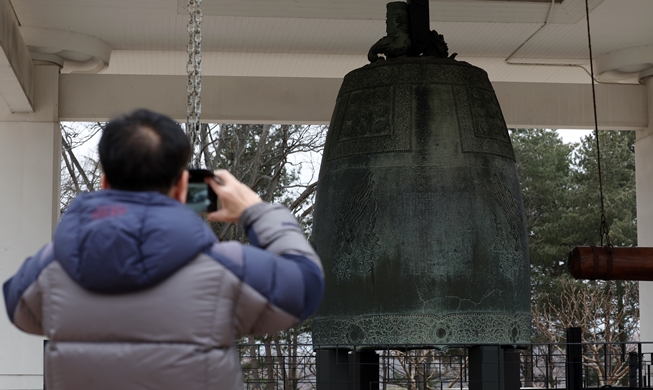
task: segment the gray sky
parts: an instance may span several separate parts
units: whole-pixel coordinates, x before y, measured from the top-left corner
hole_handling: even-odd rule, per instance
[[[565,143],[580,143],[581,138],[593,132],[593,130],[585,130],[563,129],[559,129],[558,132],[562,138]]]

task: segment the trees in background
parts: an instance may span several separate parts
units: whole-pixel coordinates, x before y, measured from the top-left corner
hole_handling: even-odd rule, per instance
[[[62,141],[60,183],[60,212],[64,213],[70,203],[79,193],[96,191],[100,186],[100,175],[101,171],[97,153],[91,153],[80,152],[81,149],[88,152],[90,140],[95,138],[103,128],[101,123],[68,123],[60,123]]]
[[[564,342],[566,327],[582,327],[582,342],[622,343],[638,339],[639,313],[637,283],[632,281],[574,281],[567,272],[567,255],[574,246],[600,245],[599,227],[601,215],[596,143],[594,136],[585,137],[578,145],[565,144],[556,132],[541,130],[520,130],[511,130],[511,137],[515,151],[525,207],[531,261],[533,342]],[[635,169],[634,154],[635,132],[602,131],[599,136],[601,150],[605,212],[610,229],[610,239],[614,246],[633,246],[637,245],[636,230]],[[594,373],[600,385],[615,385],[627,372],[626,352],[624,344],[616,345],[596,345],[585,349],[585,366]]]
[[[280,203],[288,206],[302,224],[308,235],[311,231],[313,203],[317,182],[318,167],[315,162],[319,163],[326,135],[326,126],[292,125],[201,124],[199,134],[188,134],[194,148],[190,166],[195,168],[226,169],[257,192],[264,201]],[[78,193],[98,190],[101,170],[96,150],[97,136],[102,127],[102,123],[62,123],[61,127],[62,135],[61,192],[61,209],[62,213]],[[246,240],[233,224],[215,224],[214,229],[219,238]],[[89,145],[91,138],[95,144]]]
[[[311,232],[314,195],[317,187],[318,166],[312,165],[314,160],[319,162],[326,135],[326,126],[294,125],[260,125],[226,124],[210,125],[204,124],[200,127],[199,134],[189,134],[193,147],[192,166],[197,168],[218,169],[226,169],[259,194],[264,201],[284,204],[294,213],[308,234]],[[243,234],[232,224],[215,224],[214,229],[220,239],[233,239],[244,240]]]

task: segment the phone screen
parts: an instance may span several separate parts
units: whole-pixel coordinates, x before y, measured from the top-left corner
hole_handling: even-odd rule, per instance
[[[209,208],[211,204],[209,197],[209,189],[207,183],[188,183],[188,192],[186,201],[186,205],[190,208],[197,213],[205,213],[209,212]]]
[[[204,178],[212,176],[212,172],[205,170],[189,170],[190,176],[186,200],[186,205],[198,214],[203,214],[212,212],[217,210],[217,197],[209,185],[204,182]]]

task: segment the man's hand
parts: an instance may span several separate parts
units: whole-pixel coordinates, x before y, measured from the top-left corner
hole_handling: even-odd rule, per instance
[[[253,205],[262,202],[259,196],[252,190],[233,176],[232,174],[225,170],[216,170],[214,173],[215,177],[206,178],[205,182],[210,185],[213,190],[218,196],[221,206],[219,210],[208,215],[207,219],[211,221],[232,222],[237,222],[240,216],[244,210]],[[217,184],[220,180],[223,184]]]

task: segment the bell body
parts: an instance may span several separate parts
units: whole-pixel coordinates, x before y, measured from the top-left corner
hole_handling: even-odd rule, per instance
[[[438,346],[448,344],[470,345],[487,343],[518,344],[530,342],[530,292],[528,251],[523,206],[512,146],[499,105],[486,73],[481,69],[456,60],[413,58],[381,62],[352,71],[345,77],[331,122],[321,169],[314,218],[314,243],[323,261],[326,275],[326,296],[313,321],[313,341],[316,346],[352,345],[358,349],[407,344],[423,346]]]

